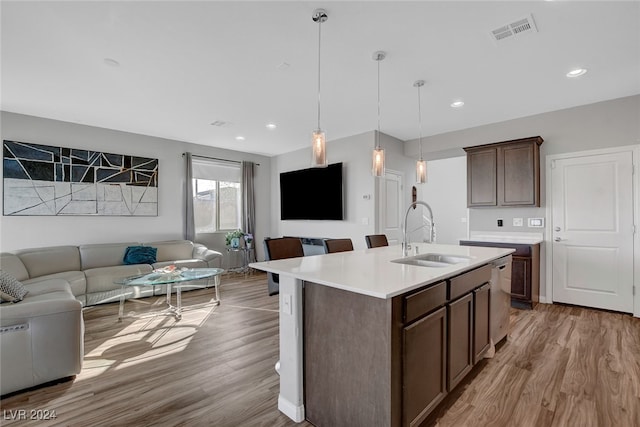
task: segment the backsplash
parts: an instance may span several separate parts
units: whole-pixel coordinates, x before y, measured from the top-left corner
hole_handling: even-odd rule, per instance
[[[529,208],[511,208],[489,209],[473,208],[469,210],[469,231],[490,231],[516,233],[542,233],[544,236],[545,227],[539,228],[540,227],[529,227],[529,218],[544,218],[543,224],[546,225],[549,219],[545,217],[546,213],[546,208]],[[514,219],[522,219],[522,226],[514,226]],[[502,219],[502,228],[497,225],[497,219]]]

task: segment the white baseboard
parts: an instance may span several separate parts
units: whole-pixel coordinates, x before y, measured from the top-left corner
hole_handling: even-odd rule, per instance
[[[286,399],[281,395],[279,395],[278,400],[278,409],[286,415],[291,419],[296,422],[301,422],[305,420],[305,416],[304,405],[298,406],[295,405]]]
[[[540,296],[539,297],[539,303],[548,304],[552,304],[552,301],[547,301],[546,297]]]

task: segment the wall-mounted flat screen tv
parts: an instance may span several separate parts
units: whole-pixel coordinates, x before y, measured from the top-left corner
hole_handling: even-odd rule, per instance
[[[343,220],[343,172],[342,163],[336,163],[324,168],[312,168],[280,173],[280,181],[281,220]]]

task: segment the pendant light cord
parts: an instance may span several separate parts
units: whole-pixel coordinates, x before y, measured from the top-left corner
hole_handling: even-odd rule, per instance
[[[420,156],[419,160],[422,161],[423,159],[422,137],[422,131],[421,110],[421,98],[420,94],[421,90],[421,86],[418,86],[418,98],[419,126],[419,138]]]
[[[318,111],[317,113],[318,119],[317,129],[320,130],[320,97],[321,81],[320,77],[321,63],[321,29],[322,21],[320,18],[318,21],[319,28],[318,47]]]
[[[379,142],[380,138],[380,59],[378,59],[377,62],[377,117],[377,123],[378,131],[376,137],[376,149],[379,150],[380,148]]]

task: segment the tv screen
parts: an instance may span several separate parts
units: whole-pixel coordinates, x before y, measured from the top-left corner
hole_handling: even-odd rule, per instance
[[[281,220],[343,220],[343,194],[342,163],[336,163],[324,168],[312,168],[281,173],[280,181]]]

